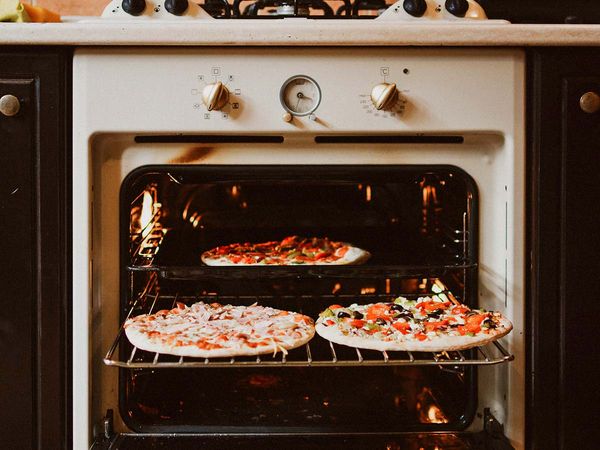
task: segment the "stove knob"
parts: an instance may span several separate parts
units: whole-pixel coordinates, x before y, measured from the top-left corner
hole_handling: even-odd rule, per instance
[[[404,10],[410,15],[414,17],[422,17],[425,13],[427,9],[427,5],[426,0],[404,0],[403,5]]]
[[[165,0],[164,5],[165,9],[170,13],[174,15],[179,16],[183,15],[188,8],[188,0]]]
[[[134,16],[138,16],[142,14],[145,10],[146,6],[145,0],[123,0],[121,5],[123,10],[127,13]]]
[[[218,82],[212,84],[208,84],[202,91],[202,98],[204,103],[209,111],[222,109],[221,108],[226,105],[229,99],[229,92],[226,87],[222,82],[218,81]]]
[[[446,10],[456,17],[464,17],[467,12],[469,8],[469,4],[467,0],[446,0],[445,5]]]
[[[395,105],[397,101],[398,97],[398,91],[395,83],[382,83],[377,85],[372,89],[371,94],[371,99],[374,105],[377,110],[389,109]]]

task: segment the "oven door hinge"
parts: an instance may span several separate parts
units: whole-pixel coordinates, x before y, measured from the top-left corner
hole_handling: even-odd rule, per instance
[[[100,424],[94,427],[94,442],[90,450],[105,450],[110,449],[113,442],[117,436],[114,432],[113,421],[113,409],[108,409],[105,416]]]
[[[504,434],[504,426],[494,417],[489,408],[484,408],[483,425],[483,431],[478,434],[478,447],[487,450],[514,450],[514,448]]]

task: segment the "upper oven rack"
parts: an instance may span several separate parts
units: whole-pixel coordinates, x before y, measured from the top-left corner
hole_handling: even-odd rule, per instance
[[[235,267],[197,266],[128,266],[127,271],[132,272],[157,272],[160,278],[179,281],[205,279],[253,279],[298,278],[325,278],[329,277],[342,278],[373,278],[382,279],[387,278],[420,277],[424,276],[431,277],[439,277],[452,270],[467,270],[477,268],[477,263],[458,263],[452,264],[428,265],[390,265],[380,266],[358,265],[336,266],[318,266],[314,265],[300,266],[257,266]]]
[[[316,335],[310,342],[285,354],[265,355],[254,357],[246,356],[231,358],[196,358],[161,354],[148,352],[131,345],[125,335],[123,323],[114,341],[103,360],[106,365],[132,369],[189,368],[298,367],[384,366],[438,366],[448,368],[465,366],[490,365],[512,361],[514,357],[500,342],[496,341],[485,345],[462,351],[426,352],[373,351],[338,345]],[[188,297],[149,295],[138,298],[127,314],[128,319],[141,301],[148,300],[152,303],[150,313],[158,301],[169,301],[174,305],[176,301],[188,302],[201,301],[228,303],[234,302],[245,304],[260,300],[264,300],[264,296],[217,296],[213,295]],[[331,295],[332,299],[337,301],[356,299],[354,295]],[[390,295],[376,296],[372,297],[389,299]]]

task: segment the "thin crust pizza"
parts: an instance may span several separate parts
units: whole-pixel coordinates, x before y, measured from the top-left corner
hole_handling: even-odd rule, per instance
[[[363,305],[353,304],[347,307],[332,305],[320,314],[316,324],[316,332],[321,336],[335,343],[352,347],[382,351],[429,351],[434,352],[460,350],[482,345],[500,338],[510,332],[512,328],[511,322],[499,313],[482,310],[472,309],[464,305],[442,300],[437,296],[409,300],[400,296],[392,302],[385,302]]]
[[[217,247],[207,251],[201,255],[202,262],[210,266],[243,266],[266,265],[338,265],[361,264],[370,259],[370,253],[345,242],[333,241],[327,238],[307,238],[296,236],[289,236],[280,241],[272,241],[260,243],[236,243]]]
[[[254,355],[282,352],[298,347],[308,342],[315,335],[314,322],[310,317],[297,313],[257,305],[245,306],[236,306],[199,302],[189,306],[179,303],[172,310],[162,310],[150,315],[145,314],[127,320],[124,325],[126,336],[133,345],[145,351],[183,356],[209,358]]]

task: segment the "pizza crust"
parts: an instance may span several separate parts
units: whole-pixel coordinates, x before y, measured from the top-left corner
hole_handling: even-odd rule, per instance
[[[425,341],[420,341],[416,339],[405,336],[397,336],[398,339],[393,341],[384,341],[375,338],[347,335],[342,334],[336,325],[326,326],[322,323],[322,319],[318,320],[315,327],[317,334],[326,339],[338,344],[356,348],[380,351],[396,351],[435,352],[461,350],[467,349],[487,344],[504,336],[512,330],[512,324],[507,318],[502,317],[498,328],[487,333],[474,336],[447,335],[438,337],[431,337]]]
[[[278,265],[293,266],[322,265],[342,265],[363,264],[372,256],[369,252],[360,248],[356,247],[351,244],[342,242],[341,244],[349,247],[349,248],[345,255],[337,260],[328,262],[326,261],[321,261],[305,262],[301,264],[286,263],[272,264],[272,266],[280,266]],[[201,256],[201,261],[208,266],[217,266],[221,267],[228,266],[259,266],[264,267],[270,265],[258,263],[243,263],[245,262],[234,263],[227,259],[227,257],[223,256],[216,258],[208,253],[212,250],[204,252]]]
[[[161,311],[155,314],[138,316],[128,320],[124,326],[126,336],[133,346],[148,352],[202,358],[213,358],[243,356],[253,356],[283,352],[304,345],[313,338],[315,331],[312,319],[302,314],[253,305],[249,307],[213,304],[209,305],[200,302],[189,307],[182,304],[170,311]],[[213,309],[220,309],[218,315],[227,308],[238,311],[235,318],[229,319],[216,318]],[[213,343],[222,335],[228,336],[226,340],[218,341],[221,348],[201,348],[206,342]],[[254,318],[252,312],[244,313],[252,309],[261,314]],[[253,344],[263,342],[267,345],[248,346],[248,340]],[[252,339],[247,340],[238,339],[241,333]]]

